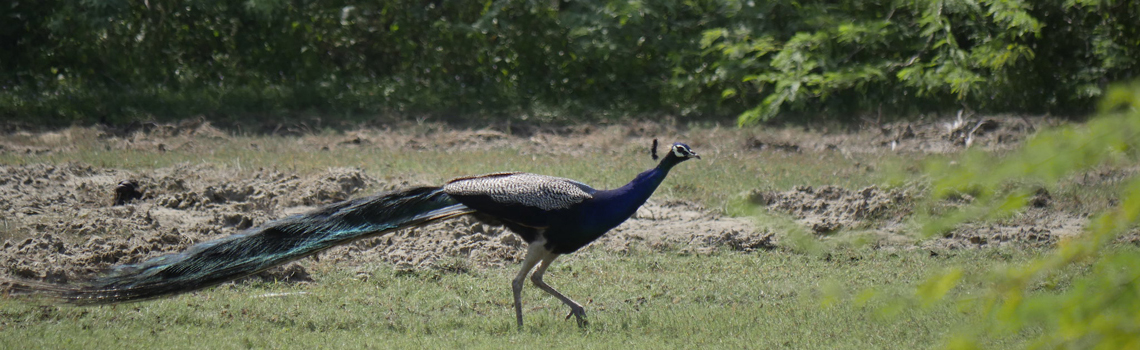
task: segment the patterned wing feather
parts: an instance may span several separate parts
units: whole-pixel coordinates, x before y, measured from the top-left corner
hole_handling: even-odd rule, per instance
[[[565,209],[573,205],[592,198],[596,190],[582,183],[564,178],[526,173],[511,172],[513,173],[497,173],[458,178],[450,181],[442,189],[451,196],[482,196],[504,205],[520,205],[547,210]]]

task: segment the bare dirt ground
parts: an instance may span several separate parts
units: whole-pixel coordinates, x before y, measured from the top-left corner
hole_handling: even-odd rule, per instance
[[[409,185],[403,182],[385,182],[355,168],[336,168],[311,176],[300,176],[279,170],[237,172],[208,165],[186,165],[135,171],[71,163],[60,165],[36,164],[0,167],[0,239],[0,274],[62,283],[93,274],[112,265],[136,262],[161,254],[178,251],[194,243],[214,239],[325,204],[370,194],[364,189],[391,189]],[[875,244],[897,248],[949,249],[1007,244],[1049,244],[1080,231],[1085,218],[1052,210],[1047,204],[1030,209],[1017,218],[999,223],[966,224],[941,238],[917,242],[907,238],[909,210],[922,192],[915,186],[891,189],[873,187],[849,189],[832,186],[801,186],[785,191],[754,191],[748,199],[776,215],[785,216],[822,238],[841,230],[871,231],[882,237]],[[1014,147],[1038,129],[1057,121],[1008,117],[889,124],[856,132],[813,133],[795,129],[750,135],[737,147],[746,152],[893,152],[948,153],[975,146],[999,150]],[[406,268],[467,269],[515,263],[521,258],[523,242],[502,228],[488,226],[467,217],[357,242],[322,253],[316,259],[347,264],[382,261]],[[652,199],[631,219],[588,248],[621,252],[635,249],[676,250],[698,253],[721,249],[739,250],[780,249],[782,233],[760,228],[747,218],[728,217],[689,202]],[[541,150],[574,150],[589,133],[608,132],[609,128],[582,127],[571,132],[534,130],[524,133],[457,130],[426,139],[391,130],[351,133],[329,147],[377,146],[418,148],[497,147],[507,144],[542,144]],[[193,122],[175,126],[155,125],[103,133],[107,149],[160,149],[194,147],[196,138],[227,136],[207,123]],[[306,280],[308,258],[288,267],[263,274],[262,278]],[[140,197],[113,207],[114,190],[124,180],[134,180],[142,191]],[[61,151],[50,147],[30,146],[0,140],[0,154],[31,154]],[[633,124],[623,127],[622,134],[651,134],[664,127],[653,124]],[[20,136],[26,138],[62,137],[51,133]]]

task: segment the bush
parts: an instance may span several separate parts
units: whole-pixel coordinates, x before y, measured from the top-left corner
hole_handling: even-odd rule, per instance
[[[982,319],[987,334],[1041,328],[1040,336],[1031,346],[1043,348],[1087,348],[1114,349],[1135,348],[1140,342],[1140,278],[1140,251],[1134,247],[1112,245],[1119,235],[1134,228],[1140,220],[1140,177],[1135,176],[1125,182],[1123,191],[1113,207],[1091,218],[1083,235],[1062,241],[1054,251],[1028,264],[999,271],[989,277],[973,276],[977,279],[988,279],[989,286],[985,294],[958,303]],[[1099,115],[1084,125],[1068,127],[1041,133],[1017,152],[1004,158],[975,152],[955,165],[935,163],[926,172],[933,177],[933,197],[940,198],[957,193],[968,192],[976,195],[975,206],[940,219],[927,219],[929,231],[932,235],[958,222],[988,216],[1008,214],[1024,206],[1032,188],[1024,186],[1009,190],[1009,183],[1053,184],[1065,177],[1109,163],[1122,161],[1135,162],[1140,139],[1140,83],[1110,89],[1100,105]],[[947,298],[969,268],[955,268],[926,282],[916,293],[930,302]],[[1074,265],[1087,266],[1087,272],[1062,287],[1055,282],[1057,276]],[[952,348],[975,348],[978,334],[962,334],[947,344]]]
[[[1107,82],[1136,77],[1140,52],[1140,30],[1125,24],[1140,21],[1140,4],[1124,1],[989,1],[950,1],[865,2],[857,1],[770,2],[764,5],[742,7],[733,25],[704,32],[701,44],[714,59],[713,67],[722,82],[745,82],[746,86],[724,86],[724,97],[760,102],[739,116],[739,124],[751,124],[793,112],[800,115],[841,119],[865,116],[888,117],[963,108],[981,112],[1047,113],[1076,115],[1088,113]]]

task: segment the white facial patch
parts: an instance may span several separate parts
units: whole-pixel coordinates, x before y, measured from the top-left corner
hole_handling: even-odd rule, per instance
[[[688,157],[688,153],[679,146],[674,146],[673,148],[673,152],[675,156],[680,158],[684,158]]]

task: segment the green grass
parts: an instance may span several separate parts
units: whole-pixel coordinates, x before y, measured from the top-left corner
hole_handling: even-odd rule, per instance
[[[1024,261],[1037,253],[1033,251],[966,251],[935,256],[923,251],[896,253],[867,250],[837,252],[828,256],[812,256],[781,251],[716,253],[704,255],[661,252],[608,253],[588,250],[556,263],[546,280],[586,305],[590,323],[584,330],[563,318],[567,310],[558,301],[529,285],[524,290],[525,329],[515,330],[508,282],[515,271],[513,266],[456,274],[429,270],[402,272],[385,265],[358,267],[373,274],[368,280],[355,279],[345,267],[313,263],[317,283],[291,285],[263,283],[228,285],[174,298],[110,306],[83,307],[29,304],[19,300],[0,300],[0,348],[213,348],[596,348],[600,349],[721,348],[782,348],[917,349],[941,345],[952,332],[970,327],[971,316],[950,303],[891,313],[891,306],[913,294],[915,283],[951,264],[985,268]],[[1027,333],[993,340],[994,347],[1003,348],[1018,344]],[[874,289],[878,296],[862,303],[843,295]],[[981,285],[968,285],[958,292],[967,297]],[[292,293],[285,296],[265,297],[268,293]]]

